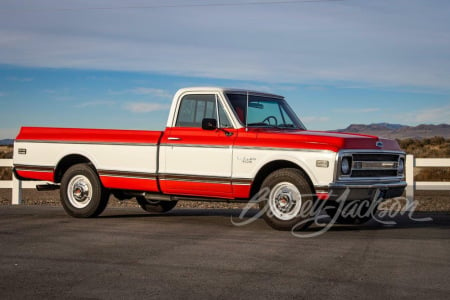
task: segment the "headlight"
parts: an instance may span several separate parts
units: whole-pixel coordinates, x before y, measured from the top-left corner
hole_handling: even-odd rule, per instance
[[[347,175],[350,174],[351,168],[351,159],[349,157],[345,157],[342,159],[341,166],[341,172],[343,175]]]
[[[402,158],[399,159],[398,168],[398,172],[399,174],[403,174],[404,172],[404,159]]]

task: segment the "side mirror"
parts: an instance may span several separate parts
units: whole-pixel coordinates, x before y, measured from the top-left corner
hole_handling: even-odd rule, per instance
[[[204,118],[202,121],[202,129],[205,130],[213,130],[217,129],[217,120],[212,118]]]

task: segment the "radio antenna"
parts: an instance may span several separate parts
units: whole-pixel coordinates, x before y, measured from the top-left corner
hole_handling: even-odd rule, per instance
[[[246,95],[246,110],[245,123],[246,131],[248,131],[248,117],[249,101],[249,93],[247,90]]]

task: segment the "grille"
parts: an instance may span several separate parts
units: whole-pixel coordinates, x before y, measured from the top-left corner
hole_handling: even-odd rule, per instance
[[[397,154],[374,154],[370,153],[372,154],[353,154],[353,160],[356,161],[360,161],[364,162],[369,161],[388,161],[397,162],[399,158],[399,155]]]
[[[388,177],[397,176],[397,170],[353,170],[351,176],[352,177]]]
[[[359,178],[391,177],[396,177],[399,175],[398,171],[400,154],[390,153],[354,153],[350,155],[345,156],[351,158],[351,173],[344,177]]]

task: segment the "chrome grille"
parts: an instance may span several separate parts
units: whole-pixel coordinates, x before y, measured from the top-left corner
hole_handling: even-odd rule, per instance
[[[340,174],[340,177],[345,178],[356,178],[395,177],[403,175],[398,173],[400,158],[404,159],[404,155],[399,153],[379,153],[373,152],[371,153],[346,153],[342,155],[342,159],[344,157],[351,159],[351,170],[350,174],[346,175]]]
[[[353,154],[353,160],[356,161],[398,161],[399,157],[399,154],[395,154],[377,153],[359,153],[357,154]]]

